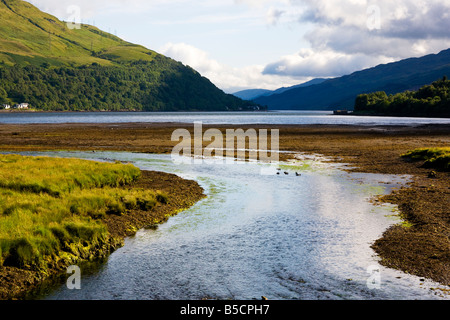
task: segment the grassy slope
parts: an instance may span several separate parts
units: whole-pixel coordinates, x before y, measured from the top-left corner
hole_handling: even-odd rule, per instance
[[[95,27],[83,24],[80,29],[70,29],[65,22],[59,20],[55,17],[39,10],[28,2],[16,0],[0,0],[0,28],[1,32],[0,45],[0,60],[10,65],[27,61],[32,64],[40,65],[44,60],[53,65],[59,65],[63,64],[78,65],[90,64],[95,62],[104,65],[111,65],[113,60],[121,61],[138,60],[152,61],[157,53],[141,46],[128,43],[115,36],[102,31]]]
[[[92,26],[82,24],[80,29],[72,29],[64,22],[51,15],[43,12],[25,1],[17,0],[0,0],[0,70],[20,66],[21,70],[13,71],[14,76],[9,76],[0,86],[0,99],[0,103],[14,103],[28,102],[38,110],[103,110],[110,111],[123,110],[166,111],[195,110],[210,111],[236,110],[253,105],[224,92],[194,70],[178,62],[139,45],[132,44]],[[99,74],[101,79],[96,81],[107,81],[109,77],[118,78],[120,83],[92,84],[93,73]],[[39,73],[38,79],[31,80],[39,71],[51,76]],[[40,94],[50,90],[54,95]],[[71,102],[74,94],[79,101]],[[41,69],[26,69],[28,65]],[[86,68],[87,79],[82,69]]]

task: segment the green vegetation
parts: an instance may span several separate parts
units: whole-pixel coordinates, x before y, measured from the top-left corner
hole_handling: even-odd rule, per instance
[[[445,147],[441,148],[425,148],[413,150],[408,152],[401,157],[407,158],[413,161],[424,161],[424,167],[429,168],[433,168],[446,171],[450,171],[450,147]]]
[[[64,22],[51,15],[41,11],[26,1],[16,0],[0,0],[0,62],[10,66],[17,64],[27,64],[40,65],[47,62],[51,66],[74,65],[85,65],[96,63],[103,65],[113,65],[112,59],[105,59],[104,56],[114,56],[117,61],[129,57],[150,61],[158,54],[141,46],[129,43],[111,34],[104,32],[93,26],[83,24],[76,28],[71,28]]]
[[[450,117],[450,81],[444,76],[443,79],[434,82],[430,85],[424,86],[416,91],[407,91],[389,96],[384,92],[378,92],[367,94],[362,94],[357,97],[355,103],[355,114],[383,115],[400,116],[413,116],[436,117]]]
[[[134,166],[117,163],[102,163],[84,160],[41,157],[25,157],[17,155],[0,155],[0,266],[11,266],[33,270],[46,270],[51,264],[64,259],[70,262],[80,258],[85,258],[92,254],[95,248],[105,247],[112,240],[102,219],[108,215],[120,215],[130,210],[150,210],[159,202],[163,203],[167,201],[167,196],[158,192],[126,187],[140,177],[140,170]]]
[[[6,103],[11,105],[24,102],[28,103],[37,110],[56,111],[167,111],[190,110],[206,110],[210,111],[235,110],[250,105],[243,101],[230,95],[225,94],[208,80],[202,77],[194,70],[174,61],[158,56],[152,62],[144,61],[123,62],[121,66],[102,66],[97,64],[77,67],[59,67],[49,68],[30,65],[24,67],[18,66],[0,68],[0,104]]]
[[[95,27],[83,24],[73,30],[64,22],[39,10],[25,1],[13,0],[0,0],[0,105],[7,104],[29,103],[34,110],[65,111],[166,111],[193,110],[216,111],[253,109],[254,104],[225,93],[193,69],[144,47],[126,42],[115,36],[102,31]]]

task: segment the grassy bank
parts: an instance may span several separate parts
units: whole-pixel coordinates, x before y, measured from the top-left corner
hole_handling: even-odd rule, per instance
[[[412,150],[446,148],[450,145],[450,129],[448,125],[400,126],[374,126],[296,125],[246,125],[229,126],[203,125],[204,130],[218,127],[225,134],[225,129],[240,128],[280,129],[280,149],[284,151],[293,151],[323,155],[349,165],[348,171],[413,176],[413,182],[383,199],[399,206],[402,216],[410,227],[396,226],[386,231],[380,240],[375,243],[374,249],[385,266],[397,269],[445,284],[450,286],[450,240],[448,236],[450,229],[449,211],[450,205],[450,171],[424,167],[425,161],[407,161],[409,157],[401,157]],[[177,142],[170,141],[174,129],[185,128],[193,132],[193,126],[189,124],[167,123],[118,123],[112,124],[40,124],[26,125],[6,124],[0,125],[0,150],[34,151],[41,150],[94,150],[154,153],[170,153]],[[165,192],[180,195],[196,188],[194,185],[182,187],[187,181],[176,181],[176,190]],[[160,181],[157,189],[161,189],[169,183],[159,177],[149,184],[154,187],[156,181]],[[109,215],[110,220],[122,220],[125,216]],[[436,175],[430,175],[431,171],[436,171]]]
[[[126,210],[141,206],[151,209],[162,196],[153,192],[143,190],[130,192],[118,188],[134,181],[140,176],[140,170],[130,165],[98,163],[73,159],[67,160],[38,157],[24,157],[16,155],[0,156],[0,265],[17,267],[35,270],[48,268],[48,263],[54,261],[57,257],[78,255],[83,244],[102,245],[108,241],[107,229],[98,219],[108,214],[121,214]]]
[[[450,171],[450,147],[444,147],[440,148],[426,148],[416,149],[408,152],[402,155],[402,157],[410,160],[411,161],[424,161],[423,166],[425,168],[433,168],[439,170],[446,171]]]
[[[109,254],[112,249],[120,244],[127,230],[143,227],[138,223],[130,223],[130,218],[125,218],[138,211],[143,216],[158,206],[165,207],[170,200],[167,193],[150,187],[152,183],[142,184],[141,171],[132,165],[119,163],[103,163],[85,160],[42,157],[27,157],[16,155],[0,155],[0,297],[9,296],[8,285],[15,282],[18,275],[27,273],[27,277],[35,279],[42,278],[57,270],[83,260],[89,260]],[[123,222],[111,228],[111,221],[119,221]],[[154,218],[142,221],[150,222],[165,219]],[[124,230],[121,235],[117,230]],[[24,282],[35,282],[28,279]],[[15,288],[19,291],[24,288]],[[165,216],[171,211],[167,210]]]

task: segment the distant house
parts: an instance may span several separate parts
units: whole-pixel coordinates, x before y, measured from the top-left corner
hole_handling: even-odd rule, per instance
[[[4,110],[9,109],[12,107],[8,104],[4,104],[2,105],[3,109],[6,109]]]
[[[16,109],[27,109],[29,108],[29,104],[27,103],[20,103],[22,104],[17,104],[13,107]]]

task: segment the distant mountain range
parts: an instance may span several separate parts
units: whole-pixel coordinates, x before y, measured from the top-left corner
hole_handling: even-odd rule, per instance
[[[318,79],[318,83],[307,83],[289,88],[284,88],[271,92],[245,91],[234,94],[244,98],[253,96],[252,100],[258,104],[267,106],[272,110],[327,110],[344,109],[353,110],[356,98],[359,94],[383,91],[389,94],[394,94],[408,90],[416,90],[425,85],[430,84],[446,75],[450,76],[450,48],[437,54],[432,54],[417,58],[411,58],[387,64],[380,65],[344,76],[323,81],[325,79]]]
[[[117,111],[121,110],[152,111],[185,111],[189,110],[216,111],[253,109],[254,104],[225,93],[196,71],[189,67],[137,44],[130,43],[90,25],[67,23],[40,10],[26,1],[16,0],[0,0],[0,104],[11,104],[30,103],[31,107],[40,110],[88,110]]]
[[[316,78],[307,82],[293,86],[289,87],[283,87],[275,90],[257,89],[253,89],[243,90],[232,94],[235,95],[235,96],[245,100],[253,100],[260,97],[263,97],[282,93],[292,89],[309,86],[321,83],[329,79]]]

